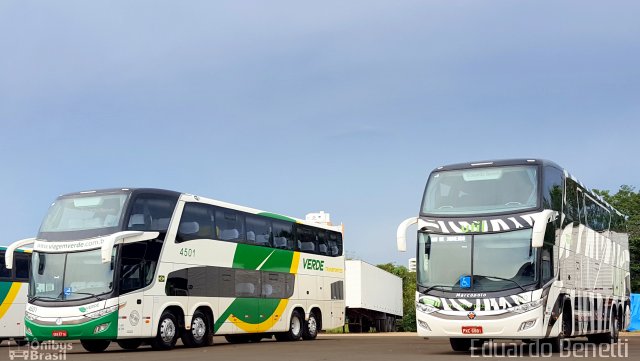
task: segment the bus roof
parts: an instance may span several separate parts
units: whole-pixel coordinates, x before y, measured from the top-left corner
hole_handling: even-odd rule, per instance
[[[148,193],[153,194],[162,194],[172,196],[187,201],[201,202],[237,210],[281,220],[307,225],[319,228],[323,228],[329,230],[342,232],[342,226],[330,226],[280,214],[264,211],[257,209],[217,200],[211,198],[203,197],[187,193],[183,193],[164,189],[152,188],[111,188],[107,189],[100,189],[77,192],[60,195],[59,198],[69,197],[83,195],[111,193],[119,193],[124,192],[134,194]]]
[[[590,196],[596,199],[611,210],[624,217],[624,215],[607,202],[601,196],[597,194],[591,189],[585,186],[580,180],[565,169],[554,162],[549,160],[533,158],[528,159],[524,158],[517,158],[513,159],[488,160],[473,162],[452,164],[448,165],[440,166],[433,170],[434,172],[439,171],[443,171],[469,169],[487,167],[511,166],[520,165],[537,165],[550,166],[558,169],[564,172],[565,178],[570,178],[580,185]]]

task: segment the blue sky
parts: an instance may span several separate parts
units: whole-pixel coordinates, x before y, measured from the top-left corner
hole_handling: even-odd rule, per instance
[[[495,158],[534,157],[552,159],[567,168],[590,187],[616,191],[621,184],[640,186],[637,161],[640,120],[640,3],[636,1],[324,1],[320,2],[278,1],[186,1],[91,1],[39,2],[7,0],[0,2],[0,194],[0,245],[34,235],[50,202],[61,193],[108,187],[163,187],[299,217],[316,210],[331,212],[333,221],[345,223],[348,254],[375,263],[393,261],[404,265],[411,254],[395,251],[395,228],[400,221],[418,212],[421,193],[430,170],[442,164]]]

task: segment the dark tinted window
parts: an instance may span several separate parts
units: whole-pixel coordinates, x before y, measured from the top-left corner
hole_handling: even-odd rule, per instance
[[[577,191],[578,200],[577,200],[579,212],[579,221],[581,224],[586,225],[586,212],[584,200],[584,193],[581,188],[578,188]]]
[[[258,297],[261,295],[260,282],[260,272],[256,271],[246,270],[235,270],[235,293],[236,297]]]
[[[11,278],[11,270],[6,268],[5,263],[5,253],[3,250],[0,254],[0,278]]]
[[[317,253],[321,255],[329,255],[329,248],[326,235],[326,231],[324,230],[316,230],[316,236],[318,249],[317,247]]]
[[[553,262],[554,262],[553,255],[553,245],[551,244],[545,243],[543,248],[541,254],[542,275],[543,283],[545,283],[553,278],[554,267]]]
[[[215,224],[215,208],[210,205],[199,203],[186,203],[180,220],[176,242],[182,242],[197,239],[216,239]]]
[[[262,217],[256,216],[246,215],[246,239],[247,243],[259,245],[264,246],[271,246],[271,223],[270,219]]]
[[[275,248],[284,249],[288,249],[293,250],[293,224],[289,222],[273,221],[273,244]]]
[[[30,265],[30,255],[24,254],[16,254],[14,258],[15,266],[14,264],[15,270],[15,278],[18,280],[26,281],[29,279]]]
[[[577,184],[572,179],[568,178],[566,179],[564,211],[565,217],[565,225],[574,222],[580,222],[577,188]]]
[[[225,241],[233,241],[235,242],[244,240],[245,235],[244,228],[244,216],[239,212],[226,209],[217,209],[215,216],[218,235],[218,239]]]
[[[149,285],[153,280],[160,253],[162,248],[162,240],[151,240],[153,241],[131,243],[123,245],[121,249],[120,292],[122,294],[143,288]]]
[[[132,206],[127,225],[128,230],[154,231],[165,232],[168,228],[177,200],[176,198],[166,196],[147,194],[140,194],[135,200]]]
[[[603,207],[589,196],[585,196],[585,204],[587,215],[587,222],[589,227],[594,230],[600,232],[608,230],[609,224],[609,212]]]
[[[302,226],[297,226],[296,233],[296,249],[302,252],[311,253],[317,253],[317,244],[316,235],[313,229]]]
[[[562,202],[563,196],[562,192],[564,175],[562,171],[554,167],[546,166],[543,173],[543,187],[542,191],[543,201],[543,207],[546,209],[551,209],[560,212],[562,209]]]
[[[342,255],[343,243],[342,239],[342,235],[341,233],[329,231],[328,234],[328,239],[329,255],[334,256],[338,256]]]

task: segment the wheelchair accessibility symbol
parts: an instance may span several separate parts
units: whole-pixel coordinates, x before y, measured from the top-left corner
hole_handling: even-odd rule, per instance
[[[459,285],[460,283],[460,288],[470,288],[471,286],[471,277],[469,276],[461,276],[460,278]]]

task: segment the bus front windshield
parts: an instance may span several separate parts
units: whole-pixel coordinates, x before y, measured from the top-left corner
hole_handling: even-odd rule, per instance
[[[537,250],[531,247],[531,229],[493,234],[477,235],[439,235],[424,233],[419,233],[418,246],[418,282],[422,287],[442,291],[469,292],[488,292],[515,289],[522,291],[523,287],[537,282],[536,261]]]
[[[428,182],[422,205],[422,213],[431,215],[452,216],[519,211],[533,208],[537,206],[538,193],[537,188],[537,166],[505,166],[503,167],[494,167],[436,172],[432,173]]]
[[[113,262],[101,263],[101,249],[94,250],[70,253],[44,253],[34,251],[32,255],[32,266],[29,293],[30,299],[37,299],[53,301],[74,300],[92,297],[96,298],[113,290],[114,273]]]
[[[50,207],[41,226],[38,237],[39,239],[54,240],[63,240],[82,239],[100,236],[114,232],[120,228],[122,216],[129,193],[106,193],[104,194],[95,194],[67,196],[58,198]]]

